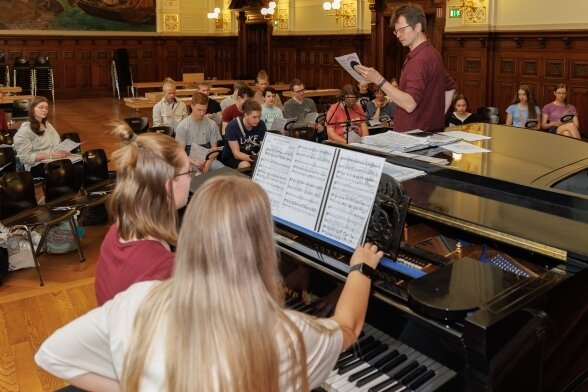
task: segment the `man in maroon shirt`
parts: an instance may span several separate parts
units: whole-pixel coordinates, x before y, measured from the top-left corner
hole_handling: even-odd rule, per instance
[[[436,51],[425,35],[426,27],[426,19],[422,8],[417,5],[410,4],[400,6],[391,20],[391,26],[394,26],[394,35],[398,38],[402,45],[410,49],[401,71],[399,87],[395,88],[373,68],[369,68],[361,65],[356,68],[366,79],[380,87],[397,106],[394,121],[394,130],[404,132],[419,129],[425,131],[432,131],[444,129],[444,117],[452,101],[457,86],[444,68],[440,54]]]
[[[249,87],[243,87],[239,88],[236,99],[236,103],[229,106],[225,108],[222,112],[222,123],[221,134],[224,138],[226,126],[229,122],[235,118],[242,116],[242,106],[246,100],[250,100],[254,98],[254,94],[253,90]]]

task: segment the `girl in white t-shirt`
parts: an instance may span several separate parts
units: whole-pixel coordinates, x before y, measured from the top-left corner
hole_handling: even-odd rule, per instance
[[[355,341],[362,329],[372,280],[356,268],[350,272],[332,318],[319,319],[284,308],[283,290],[280,281],[269,198],[260,186],[249,179],[232,176],[217,176],[206,181],[192,199],[184,217],[177,246],[174,276],[168,281],[138,283],[108,302],[55,332],[41,347],[35,358],[41,367],[83,389],[106,391],[195,391],[307,391],[320,385],[336,363],[339,353]],[[351,266],[363,263],[375,269],[382,255],[375,245],[366,244],[357,247],[351,259]]]

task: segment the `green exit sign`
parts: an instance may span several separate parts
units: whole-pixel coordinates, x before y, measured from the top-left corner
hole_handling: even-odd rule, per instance
[[[457,8],[453,8],[449,10],[449,17],[452,18],[461,18],[462,16],[462,14],[461,9]]]

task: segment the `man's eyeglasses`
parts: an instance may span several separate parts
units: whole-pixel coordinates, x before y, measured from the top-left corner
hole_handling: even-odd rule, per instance
[[[292,92],[296,94],[303,93],[305,92],[305,89],[300,89],[302,90],[292,90]]]
[[[194,166],[190,166],[188,170],[188,171],[181,173],[176,174],[174,177],[175,178],[184,175],[189,175],[190,177],[194,177],[200,174],[201,173],[199,169],[198,168]]]
[[[393,33],[396,37],[397,36],[401,33],[404,33],[405,29],[410,28],[408,27],[413,27],[413,25],[408,25],[393,31]]]

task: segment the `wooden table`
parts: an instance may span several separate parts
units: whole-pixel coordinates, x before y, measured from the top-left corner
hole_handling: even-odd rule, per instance
[[[18,86],[9,86],[7,87],[0,87],[0,91],[6,94],[7,93],[20,93],[22,92],[22,88]]]
[[[243,82],[247,84],[252,84],[256,82],[254,80],[206,80],[211,86],[220,85],[233,85],[238,81],[239,81]]]
[[[124,98],[125,104],[128,107],[134,110],[134,112],[138,112],[142,109],[152,109],[153,107],[158,101],[151,100],[146,98]],[[211,96],[210,98],[215,99],[218,103],[230,95],[218,95],[216,96]],[[188,104],[188,106],[191,100],[191,97],[178,97],[178,99]]]
[[[304,97],[308,97],[310,98],[314,97],[318,97],[337,96],[341,90],[337,89],[318,89],[316,90],[306,90],[304,94]],[[292,97],[292,91],[287,91],[283,93],[283,96],[290,97]]]
[[[192,96],[196,92],[198,92],[198,89],[185,88],[187,89],[176,89],[176,96],[179,97]],[[165,94],[162,92],[145,92],[145,98],[155,101],[160,101]],[[229,89],[222,87],[211,87],[210,89],[211,93],[225,94],[229,92]],[[212,98],[215,96],[211,95],[210,97]]]
[[[16,100],[21,100],[25,99],[27,100],[31,100],[36,96],[30,95],[6,95],[2,97],[2,99],[1,103],[12,103]]]

